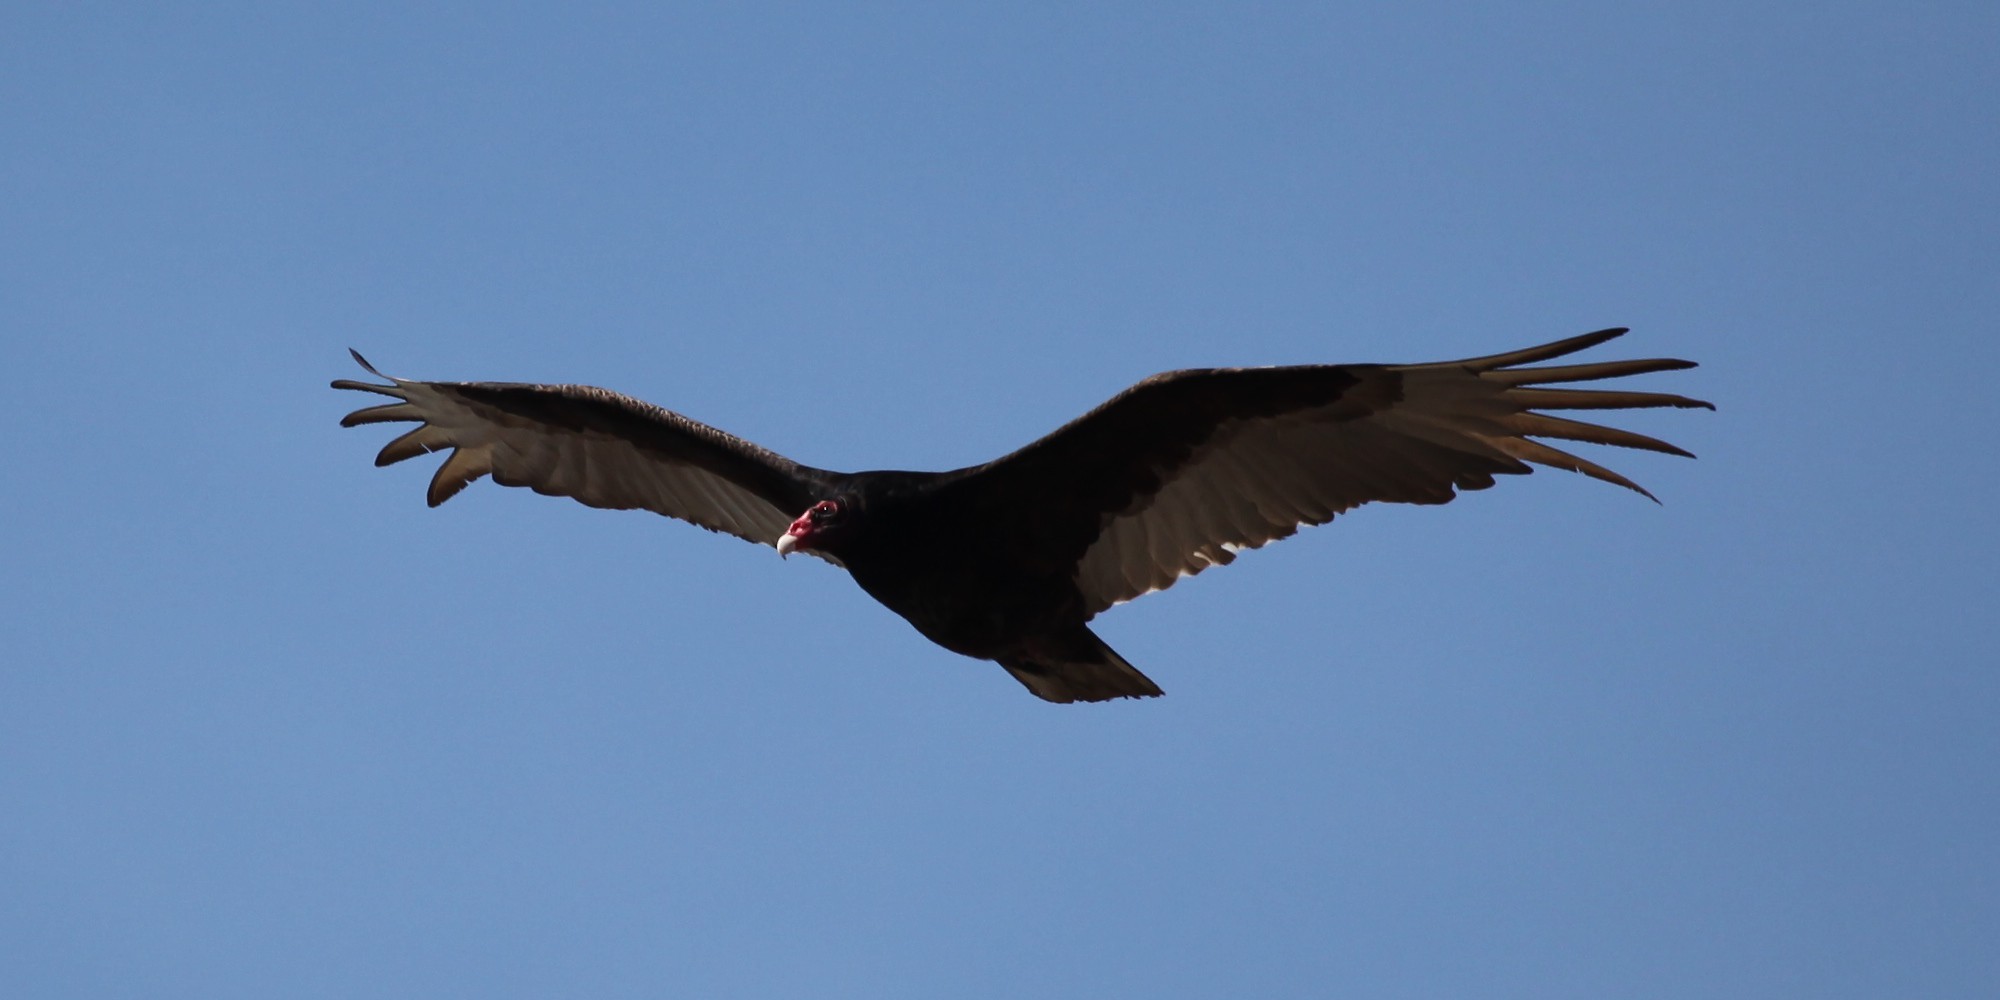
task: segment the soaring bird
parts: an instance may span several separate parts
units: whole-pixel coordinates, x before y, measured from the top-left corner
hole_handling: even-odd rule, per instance
[[[677,413],[607,390],[588,386],[414,381],[383,375],[354,351],[356,362],[389,385],[338,379],[331,386],[392,396],[395,402],[349,413],[342,426],[402,421],[419,424],[380,450],[378,467],[448,449],[427,490],[433,508],[482,476],[600,508],[644,509],[791,553],[813,554],[845,568],[859,586],[938,645],[965,656],[996,661],[1035,695],[1055,703],[1159,696],[1162,690],[1086,627],[1096,614],[1370,501],[1437,504],[1539,465],[1570,470],[1653,497],[1617,472],[1534,439],[1576,441],[1692,456],[1674,445],[1644,435],[1540,412],[1713,405],[1661,392],[1548,387],[1695,367],[1682,359],[1649,359],[1525,367],[1585,350],[1628,332],[1618,327],[1492,356],[1423,364],[1358,364],[1180,370],[1150,376],[1034,443],[989,463],[945,472],[879,471],[844,473],[810,467]]]

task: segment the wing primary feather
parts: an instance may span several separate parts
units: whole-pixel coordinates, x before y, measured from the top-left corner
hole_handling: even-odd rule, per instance
[[[449,500],[472,482],[491,471],[490,454],[486,449],[457,448],[437,470],[427,490],[427,505],[434,508]]]
[[[386,386],[349,379],[335,379],[329,385],[336,389],[362,391],[373,393],[399,399],[406,399],[406,394],[397,386]]]
[[[413,421],[420,422],[425,419],[422,410],[413,404],[404,402],[369,407],[354,411],[341,419],[340,426],[351,427],[384,422]]]
[[[376,457],[375,463],[378,467],[390,465],[449,446],[448,436],[433,425],[425,424],[398,437],[383,447]]]
[[[1481,378],[1511,386],[1538,385],[1556,382],[1592,381],[1640,374],[1689,369],[1697,366],[1694,362],[1677,359],[1643,359],[1563,366],[1557,366],[1480,372]],[[1712,404],[1698,403],[1703,407],[1713,409]]]
[[[1691,453],[1679,447],[1652,437],[1619,429],[1536,413],[1523,413],[1507,420],[1508,425],[1518,434],[1554,438],[1646,450],[1692,458]]]
[[[1504,449],[1519,459],[1541,465],[1580,473],[1593,478],[1629,489],[1657,503],[1658,498],[1628,478],[1593,462],[1538,442],[1523,438],[1510,438],[1496,442]]]
[[[1709,403],[1674,394],[1631,391],[1560,389],[1515,387],[1507,390],[1505,399],[1527,409],[1626,409],[1672,407],[1687,408],[1714,408]]]
[[[403,380],[396,379],[381,372],[377,369],[362,355],[355,349],[350,347],[349,351],[354,360],[368,372],[382,378],[395,382],[400,382]]]
[[[1630,328],[1609,328],[1519,350],[1449,363],[1455,367],[1465,367],[1481,373],[1495,369],[1509,368],[1575,353],[1619,337],[1628,332]]]
[[[380,378],[386,379],[395,384],[387,386],[348,379],[338,379],[331,382],[331,388],[369,392],[401,399],[407,399],[407,392],[402,388],[404,380],[385,375],[378,370],[353,348],[349,348],[350,354],[364,370]]]

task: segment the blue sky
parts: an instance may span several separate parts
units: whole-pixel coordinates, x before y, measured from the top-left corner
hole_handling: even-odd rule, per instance
[[[1041,5],[19,5],[0,17],[0,332],[11,378],[0,509],[0,992],[12,997],[695,996],[1976,997],[2000,991],[2000,811],[1993,445],[2000,240],[2000,15],[1991,4]],[[1170,692],[1152,703],[1047,706],[1000,671],[935,649],[834,570],[639,513],[610,514],[482,483],[435,512],[421,502],[428,469],[370,467],[383,429],[340,430],[350,345],[399,376],[606,384],[829,468],[956,467],[1010,451],[1152,371],[1202,365],[1427,360],[1491,353],[1615,324],[1636,331],[1600,355],[1689,357],[1704,367],[1646,381],[1721,406],[1627,419],[1702,456],[1612,455],[1665,503],[1549,471],[1437,508],[1369,508],[1105,615],[1097,631]]]

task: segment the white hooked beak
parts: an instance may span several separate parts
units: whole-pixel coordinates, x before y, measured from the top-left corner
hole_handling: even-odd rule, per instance
[[[798,536],[788,531],[775,542],[777,551],[782,558],[786,557],[798,547]]]

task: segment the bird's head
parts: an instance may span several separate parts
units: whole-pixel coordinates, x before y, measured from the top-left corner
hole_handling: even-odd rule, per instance
[[[854,505],[846,498],[819,500],[792,522],[785,533],[775,543],[781,558],[800,550],[835,551],[851,530],[855,516]]]

